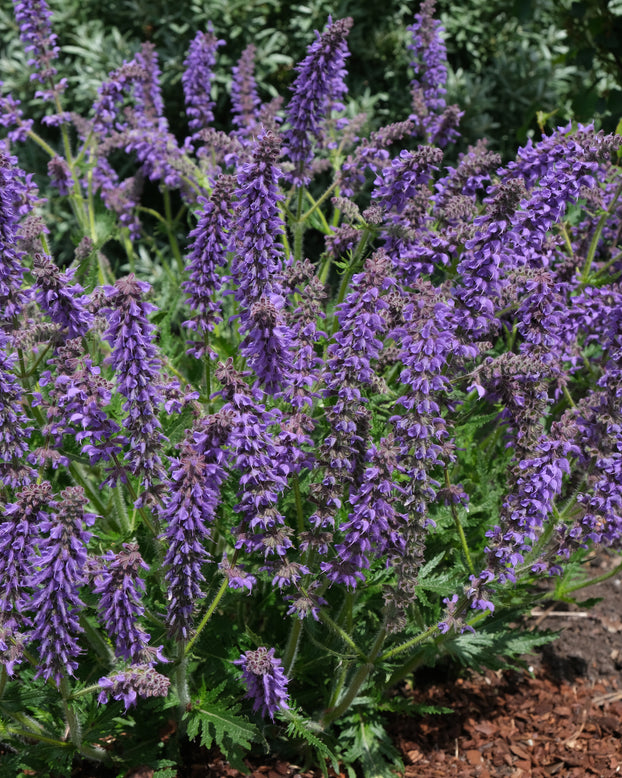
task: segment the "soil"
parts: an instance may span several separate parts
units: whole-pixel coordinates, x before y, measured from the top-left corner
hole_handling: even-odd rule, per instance
[[[528,660],[530,667],[526,672],[504,671],[461,677],[427,673],[399,691],[417,703],[452,708],[451,715],[395,716],[389,722],[389,731],[405,765],[404,778],[577,778],[622,776],[622,574],[583,591],[584,599],[598,597],[603,599],[591,608],[560,603],[533,609],[528,622],[529,629],[544,628],[562,632],[557,639]],[[242,778],[242,774],[225,763],[218,755],[198,751],[183,774],[183,778]],[[321,778],[319,771],[303,771],[298,765],[264,758],[247,761],[250,778]],[[604,555],[592,561],[592,576],[607,572],[620,562],[619,556]],[[139,767],[128,772],[125,778],[151,778],[153,771]],[[100,774],[85,766],[76,770],[73,778],[99,778]]]

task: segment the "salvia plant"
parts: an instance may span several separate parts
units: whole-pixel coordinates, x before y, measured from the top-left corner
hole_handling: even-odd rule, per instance
[[[459,134],[460,109],[445,103],[446,53],[433,0],[425,0],[412,24],[412,114],[368,134],[365,117],[347,113],[348,19],[329,19],[296,68],[289,95],[265,102],[254,81],[254,47],[246,48],[232,75],[231,130],[214,129],[210,83],[223,41],[209,23],[192,40],[182,80],[188,123],[184,139],[170,133],[161,96],[157,52],[148,42],[101,85],[88,117],[63,104],[64,81],[56,77],[57,42],[45,0],[15,0],[15,11],[37,91],[59,143],[52,148],[9,93],[1,97],[0,202],[0,737],[7,776],[28,769],[68,775],[74,757],[102,761],[119,771],[146,761],[162,776],[174,776],[189,740],[218,749],[237,766],[252,747],[367,776],[391,775],[400,766],[382,725],[382,713],[410,709],[394,688],[444,657],[478,669],[513,663],[545,638],[518,628],[543,578],[565,599],[590,583],[579,565],[595,546],[618,550],[622,536],[622,288],[620,139],[589,126],[563,127],[523,147],[506,167],[483,139],[452,163],[446,151]],[[48,181],[41,185],[20,165],[20,149],[30,142],[49,154]],[[62,267],[53,260],[59,229],[42,218],[47,212],[70,226],[75,259]]]

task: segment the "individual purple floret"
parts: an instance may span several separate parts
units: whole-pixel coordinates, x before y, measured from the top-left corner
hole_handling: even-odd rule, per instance
[[[103,703],[108,702],[109,697],[124,703],[126,710],[136,704],[138,697],[144,698],[155,697],[167,697],[170,685],[170,679],[157,672],[151,664],[136,664],[109,677],[103,677],[99,679],[98,683],[101,690],[98,696],[98,702]]]
[[[458,137],[457,127],[462,114],[454,105],[447,108],[445,99],[447,74],[447,61],[446,48],[442,36],[443,29],[441,23],[434,18],[436,0],[424,0],[415,18],[413,25],[408,28],[412,35],[412,40],[408,47],[413,58],[411,63],[415,76],[411,84],[413,111],[409,118],[414,122],[419,135],[423,136],[425,142],[443,147]]]
[[[196,332],[199,339],[191,343],[191,353],[197,358],[208,356],[214,357],[215,353],[208,350],[205,345],[209,334],[221,319],[221,304],[217,295],[222,284],[222,277],[218,271],[227,265],[230,244],[231,212],[235,180],[233,176],[221,175],[215,181],[209,198],[199,197],[200,208],[197,226],[188,234],[192,242],[189,247],[186,271],[189,279],[182,283],[182,289],[189,295],[186,302],[196,315],[190,320],[183,324]]]
[[[240,303],[240,328],[243,338],[240,349],[268,393],[274,394],[284,385],[292,368],[290,346],[294,335],[285,323],[282,311],[284,306],[283,277],[283,251],[280,241],[284,228],[278,205],[283,198],[277,185],[282,173],[276,164],[279,152],[278,139],[273,133],[265,133],[256,140],[251,161],[241,167],[237,181],[235,219],[235,242],[231,270],[235,299]]]
[[[253,701],[253,712],[261,711],[263,717],[269,716],[273,721],[275,713],[282,709],[288,709],[289,696],[287,688],[289,682],[284,672],[280,659],[274,657],[275,652],[274,648],[259,647],[255,650],[250,650],[242,654],[234,663],[242,668],[242,678],[247,688],[246,697]]]
[[[126,399],[123,409],[127,414],[123,424],[129,439],[128,463],[132,473],[141,475],[143,485],[148,488],[165,475],[159,451],[165,437],[159,432],[161,427],[157,414],[163,398],[161,386],[160,361],[154,341],[154,327],[147,318],[149,313],[155,310],[155,306],[143,300],[143,296],[150,288],[149,284],[138,280],[132,274],[117,281],[113,287],[107,287],[108,309],[108,327],[103,337],[111,344],[112,352],[107,360],[115,372],[116,385],[120,394]]]
[[[180,640],[188,640],[192,630],[194,608],[204,595],[201,589],[201,582],[205,580],[201,568],[211,558],[206,547],[210,539],[210,527],[215,517],[215,512],[220,500],[220,488],[226,477],[226,472],[220,464],[207,461],[205,456],[196,450],[196,446],[186,443],[179,458],[172,460],[171,474],[159,513],[162,523],[166,525],[163,537],[166,553],[163,561],[168,600],[166,620],[170,633]]]
[[[224,45],[225,41],[216,39],[211,22],[207,25],[207,32],[198,32],[191,43],[187,56],[184,62],[185,71],[182,76],[182,82],[186,105],[186,113],[190,117],[188,123],[191,130],[196,131],[206,128],[214,121],[213,111],[214,103],[211,99],[210,94],[212,71],[216,61],[216,54],[218,47]]]
[[[35,590],[28,608],[32,615],[32,641],[38,642],[40,662],[36,673],[47,681],[52,678],[58,687],[65,674],[73,675],[78,666],[77,657],[80,652],[77,637],[83,630],[79,623],[79,614],[85,605],[79,597],[79,587],[85,583],[85,567],[87,559],[87,545],[91,535],[84,527],[92,524],[96,516],[84,512],[87,500],[81,487],[69,487],[61,493],[58,501],[49,505],[56,511],[39,526],[43,536],[38,543],[40,557],[36,562],[36,566],[27,583]]]
[[[35,72],[31,75],[31,79],[35,79],[49,89],[37,92],[36,96],[50,99],[65,87],[64,80],[50,89],[53,79],[57,72],[51,63],[58,56],[59,50],[57,43],[57,36],[52,32],[51,21],[52,14],[45,0],[13,0],[16,20],[19,26],[20,37],[25,47],[25,51],[31,55],[28,66],[35,68]]]
[[[33,274],[37,291],[35,297],[41,307],[50,317],[54,323],[67,330],[67,337],[72,338],[84,336],[93,324],[93,317],[87,307],[89,300],[80,284],[71,283],[75,274],[75,269],[70,269],[61,273],[49,256],[36,252],[33,258]]]
[[[289,177],[296,186],[306,186],[311,180],[309,165],[313,159],[313,144],[322,140],[322,122],[331,110],[342,110],[340,102],[347,92],[345,81],[345,59],[349,55],[346,40],[353,22],[349,17],[333,22],[330,18],[326,29],[321,35],[316,31],[316,40],[308,47],[306,56],[296,68],[298,74],[291,88],[293,95],[286,109],[287,120],[289,127],[284,134],[283,154],[294,166],[294,171]]]
[[[231,96],[233,117],[232,121],[237,128],[233,134],[241,139],[250,139],[259,134],[261,127],[258,118],[261,103],[257,93],[257,87],[254,76],[254,70],[256,47],[251,43],[244,50],[237,64],[233,69],[233,75],[231,87]]]
[[[122,550],[116,554],[109,552],[100,561],[95,574],[93,592],[100,595],[99,612],[107,634],[115,639],[115,656],[134,662],[140,661],[150,637],[140,625],[138,621],[144,614],[144,607],[141,600],[145,585],[140,573],[149,569],[140,554],[137,543],[125,543]]]

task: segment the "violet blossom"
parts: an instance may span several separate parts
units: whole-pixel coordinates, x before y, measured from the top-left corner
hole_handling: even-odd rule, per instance
[[[14,373],[14,367],[18,359],[10,339],[0,328],[0,482],[6,487],[14,488],[29,483],[35,476],[34,471],[25,464],[24,460],[29,448],[29,440],[33,429],[22,409],[22,389],[18,379]]]
[[[122,550],[116,554],[109,552],[98,561],[98,566],[95,572],[93,592],[100,595],[99,613],[108,635],[115,639],[115,656],[134,662],[140,661],[143,656],[150,637],[140,625],[138,620],[144,615],[144,607],[141,600],[145,585],[140,575],[142,570],[146,571],[150,568],[141,557],[137,543],[125,543]]]
[[[233,75],[231,87],[231,96],[233,117],[232,122],[237,128],[233,134],[242,139],[251,139],[260,132],[261,128],[258,117],[261,103],[257,93],[257,87],[254,76],[254,70],[256,47],[251,43],[244,50],[238,62],[233,68]]]
[[[88,308],[88,297],[84,294],[84,290],[80,284],[72,283],[76,270],[70,269],[64,272],[60,272],[51,259],[45,254],[35,253],[33,260],[33,274],[37,290],[35,297],[41,307],[50,317],[54,323],[67,330],[68,338],[74,338],[84,336],[93,323],[93,317]]]
[[[235,183],[233,176],[221,175],[216,178],[209,198],[199,197],[200,210],[197,224],[188,236],[191,241],[188,251],[186,270],[189,279],[182,283],[182,288],[189,296],[186,301],[194,313],[194,317],[183,324],[196,332],[200,339],[192,342],[190,351],[197,359],[206,356],[214,357],[215,353],[207,346],[209,334],[221,319],[221,307],[217,296],[222,284],[222,277],[219,272],[227,263],[230,244],[231,214],[233,191]]]
[[[86,582],[85,568],[87,557],[86,547],[91,535],[84,527],[94,524],[95,516],[84,511],[87,501],[81,487],[69,487],[61,492],[58,501],[49,501],[49,506],[54,512],[39,528],[43,536],[38,543],[40,557],[28,580],[29,585],[34,591],[29,607],[33,627],[30,639],[38,643],[40,662],[36,674],[46,680],[52,679],[58,687],[65,674],[73,675],[78,666],[77,657],[80,652],[77,637],[83,630],[79,623],[79,613],[85,607],[79,595],[79,587]]]
[[[51,485],[45,481],[39,484],[32,484],[24,487],[17,493],[14,501],[6,504],[3,511],[3,520],[0,524],[0,664],[4,664],[9,675],[13,674],[14,666],[21,662],[23,647],[31,622],[27,612],[30,596],[27,584],[34,570],[35,548],[41,524],[49,518],[46,509],[50,503]]]
[[[273,394],[283,387],[292,369],[291,347],[293,335],[284,320],[283,263],[283,251],[280,240],[285,228],[277,204],[284,198],[277,186],[282,173],[276,164],[279,151],[277,136],[265,132],[255,142],[251,161],[242,165],[237,178],[238,187],[236,191],[234,256],[231,265],[231,279],[235,288],[234,297],[240,304],[240,330],[243,337],[240,349],[268,393]]]
[[[242,677],[247,689],[246,697],[253,701],[253,712],[260,712],[263,717],[269,717],[274,721],[274,715],[281,709],[288,709],[290,696],[287,690],[289,681],[285,675],[280,658],[276,658],[274,648],[269,649],[263,646],[254,650],[250,650],[242,654],[234,663],[242,668]]]
[[[220,488],[226,477],[226,470],[216,462],[211,462],[191,444],[186,442],[179,458],[172,459],[171,474],[159,513],[162,522],[166,525],[163,537],[166,545],[166,553],[163,561],[168,601],[166,620],[170,633],[180,640],[188,640],[192,630],[193,621],[192,617],[196,604],[204,595],[201,589],[201,582],[205,580],[201,568],[210,558],[207,548],[211,533],[210,526],[214,521],[216,509],[220,500]]]
[[[111,344],[112,352],[107,360],[114,370],[117,389],[125,399],[123,409],[127,414],[123,423],[129,442],[128,463],[131,473],[140,476],[144,486],[149,488],[165,474],[159,451],[164,438],[157,415],[162,399],[160,361],[154,341],[154,327],[147,318],[149,313],[155,310],[155,306],[143,300],[143,296],[150,288],[149,284],[138,280],[132,274],[117,281],[114,286],[106,289],[109,306],[108,327],[103,337]]]
[[[341,100],[347,92],[345,81],[345,60],[349,54],[346,39],[354,20],[348,17],[334,22],[329,18],[327,28],[321,35],[316,31],[316,40],[308,47],[306,56],[296,68],[298,74],[291,88],[293,94],[287,107],[286,114],[289,128],[285,131],[283,153],[294,166],[294,171],[289,177],[296,186],[305,186],[310,182],[309,166],[313,159],[313,143],[322,140],[322,122],[331,110],[341,110]]]
[[[151,664],[133,664],[126,669],[110,676],[100,678],[98,682],[101,691],[98,696],[98,702],[106,703],[110,697],[123,703],[126,711],[132,706],[136,704],[138,698],[167,697],[170,685],[170,679],[156,671]]]
[[[214,121],[213,110],[214,104],[210,96],[212,73],[216,60],[216,54],[219,46],[224,45],[225,41],[217,39],[210,21],[205,32],[198,32],[191,43],[184,64],[185,70],[182,76],[182,82],[186,105],[186,111],[189,118],[188,124],[191,130],[196,131],[206,128]]]
[[[434,18],[436,0],[424,0],[415,16],[414,23],[407,29],[413,35],[408,47],[413,58],[411,64],[414,71],[414,78],[411,83],[413,112],[408,118],[415,123],[419,135],[423,136],[425,142],[443,147],[458,137],[457,127],[462,113],[454,106],[447,107],[445,101],[447,73],[447,62],[446,47],[442,37],[443,28],[440,22]]]
[[[240,502],[234,506],[234,511],[241,516],[242,522],[233,530],[236,548],[243,548],[246,552],[262,551],[266,558],[276,556],[283,559],[292,545],[290,538],[292,532],[278,508],[279,497],[287,485],[288,464],[284,462],[278,437],[270,430],[280,423],[281,415],[276,409],[268,412],[261,403],[262,394],[260,390],[248,387],[239,373],[233,369],[232,359],[225,364],[220,363],[215,374],[222,386],[221,394],[226,403],[222,410],[230,415],[232,425],[228,445],[231,454],[231,464],[240,474]]]
[[[51,19],[52,14],[45,0],[13,0],[16,21],[19,27],[20,37],[25,47],[25,51],[32,56],[28,62],[29,66],[36,70],[31,76],[31,80],[36,80],[48,88],[37,92],[35,96],[50,100],[65,87],[65,79],[57,84],[53,84],[53,79],[57,72],[52,63],[58,56],[59,51],[56,34],[52,32]]]
[[[17,172],[13,164],[14,159],[6,153],[4,148],[0,145],[0,307],[0,322],[8,322],[18,315],[25,298],[21,288],[25,270],[22,263],[22,253],[16,248],[18,229],[18,220],[19,216],[17,208],[19,188],[17,180]]]

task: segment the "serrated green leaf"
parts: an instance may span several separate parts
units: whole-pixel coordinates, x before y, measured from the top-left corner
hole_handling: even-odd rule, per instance
[[[178,772],[176,766],[176,762],[168,759],[160,759],[157,763],[153,778],[176,778]]]
[[[354,742],[344,757],[345,760],[351,763],[357,762],[361,764],[363,774],[367,778],[395,778],[403,767],[398,753],[380,721],[368,719],[363,720],[362,716],[357,716],[358,721],[341,734],[345,737],[350,737]]]
[[[211,690],[207,690],[204,684],[201,690],[199,701],[183,718],[187,723],[188,738],[192,740],[198,736],[201,744],[207,748],[211,748],[214,743],[219,747],[227,759],[235,768],[243,771],[245,767],[241,756],[250,749],[252,742],[258,739],[258,729],[245,718],[238,714],[239,704],[235,703],[229,705],[219,699],[225,684],[224,683]]]
[[[290,738],[296,738],[302,740],[315,751],[318,756],[324,761],[329,760],[336,772],[338,770],[338,762],[337,758],[330,748],[315,735],[313,731],[313,723],[292,709],[282,710],[279,714],[279,718],[287,722],[287,733]]]

